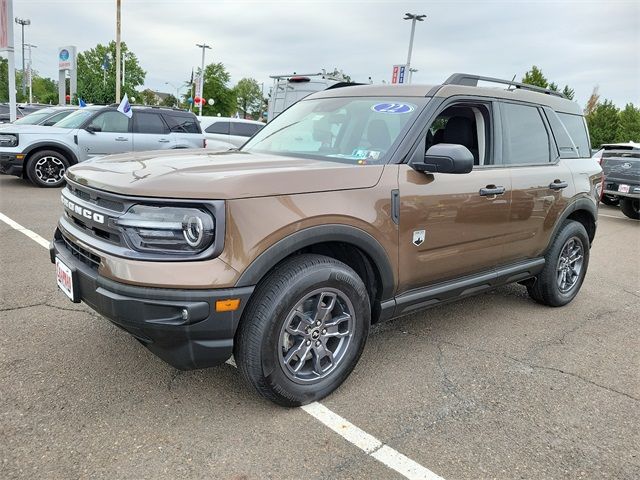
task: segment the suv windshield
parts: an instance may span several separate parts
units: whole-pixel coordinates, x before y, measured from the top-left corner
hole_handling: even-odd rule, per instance
[[[65,118],[54,124],[55,127],[68,128],[72,129],[74,128],[78,128],[91,116],[96,112],[96,109],[90,108],[83,108],[72,113]]]
[[[44,109],[29,114],[15,121],[14,124],[30,125],[34,125],[39,123],[54,113],[56,111],[53,109]]]
[[[277,154],[359,164],[377,164],[386,163],[393,144],[426,102],[425,98],[398,99],[392,98],[349,97],[312,99],[299,102],[281,114],[263,128],[243,147],[241,151]]]

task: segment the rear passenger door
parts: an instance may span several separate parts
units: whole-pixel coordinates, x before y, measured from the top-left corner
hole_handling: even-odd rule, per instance
[[[136,111],[133,116],[133,151],[140,151],[175,148],[175,141],[169,133],[169,128],[162,118],[160,114],[152,112]]]
[[[550,237],[557,220],[575,191],[571,171],[561,159],[547,118],[542,108],[532,105],[501,102],[500,106],[502,125],[502,161],[510,172],[512,189],[511,196],[510,231],[509,240],[505,245],[504,257],[506,262],[537,257],[543,254],[548,245]]]

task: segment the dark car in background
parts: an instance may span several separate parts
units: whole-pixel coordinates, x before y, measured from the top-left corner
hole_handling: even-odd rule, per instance
[[[43,104],[27,104],[25,105],[16,105],[16,118],[19,119],[29,114],[50,106]],[[10,123],[10,108],[8,103],[2,103],[0,106],[0,124],[6,123]]]
[[[605,175],[605,179],[602,200],[605,204],[614,206],[619,204],[623,213],[629,218],[640,220],[639,206],[640,202],[640,144],[632,142],[615,144],[606,144],[593,156],[599,160]]]

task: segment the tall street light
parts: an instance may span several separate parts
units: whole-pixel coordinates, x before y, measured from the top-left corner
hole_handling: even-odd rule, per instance
[[[175,85],[170,82],[165,82],[165,85],[168,85],[175,89],[176,93],[176,103],[177,101],[176,107],[179,108],[180,104],[180,100],[179,93],[180,87],[176,87]]]
[[[25,46],[24,31],[24,27],[30,25],[30,19],[23,19],[16,17],[15,22],[20,25],[21,25],[22,29],[22,92],[23,96],[26,95],[26,88],[25,67]]]
[[[199,92],[200,90],[199,114],[199,116],[202,116],[203,100],[204,94],[203,90],[204,76],[205,49],[210,49],[212,48],[208,45],[204,43],[202,44],[196,44],[197,47],[202,49],[201,66]]]
[[[411,83],[412,72],[411,69],[411,58],[415,31],[416,21],[422,22],[427,15],[421,15],[409,13],[405,13],[404,20],[412,20],[410,39],[409,44],[408,55],[406,64],[406,68],[409,72],[409,83]]]
[[[33,74],[32,67],[32,48],[37,48],[37,46],[32,44],[27,44],[23,45],[28,48],[28,62],[27,69],[28,75],[29,97],[29,104],[33,104],[32,85],[32,78]]]

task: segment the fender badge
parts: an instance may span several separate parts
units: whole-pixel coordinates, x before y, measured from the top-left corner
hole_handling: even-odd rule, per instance
[[[425,230],[418,230],[413,232],[413,244],[417,246],[421,245],[424,242],[426,233]]]

